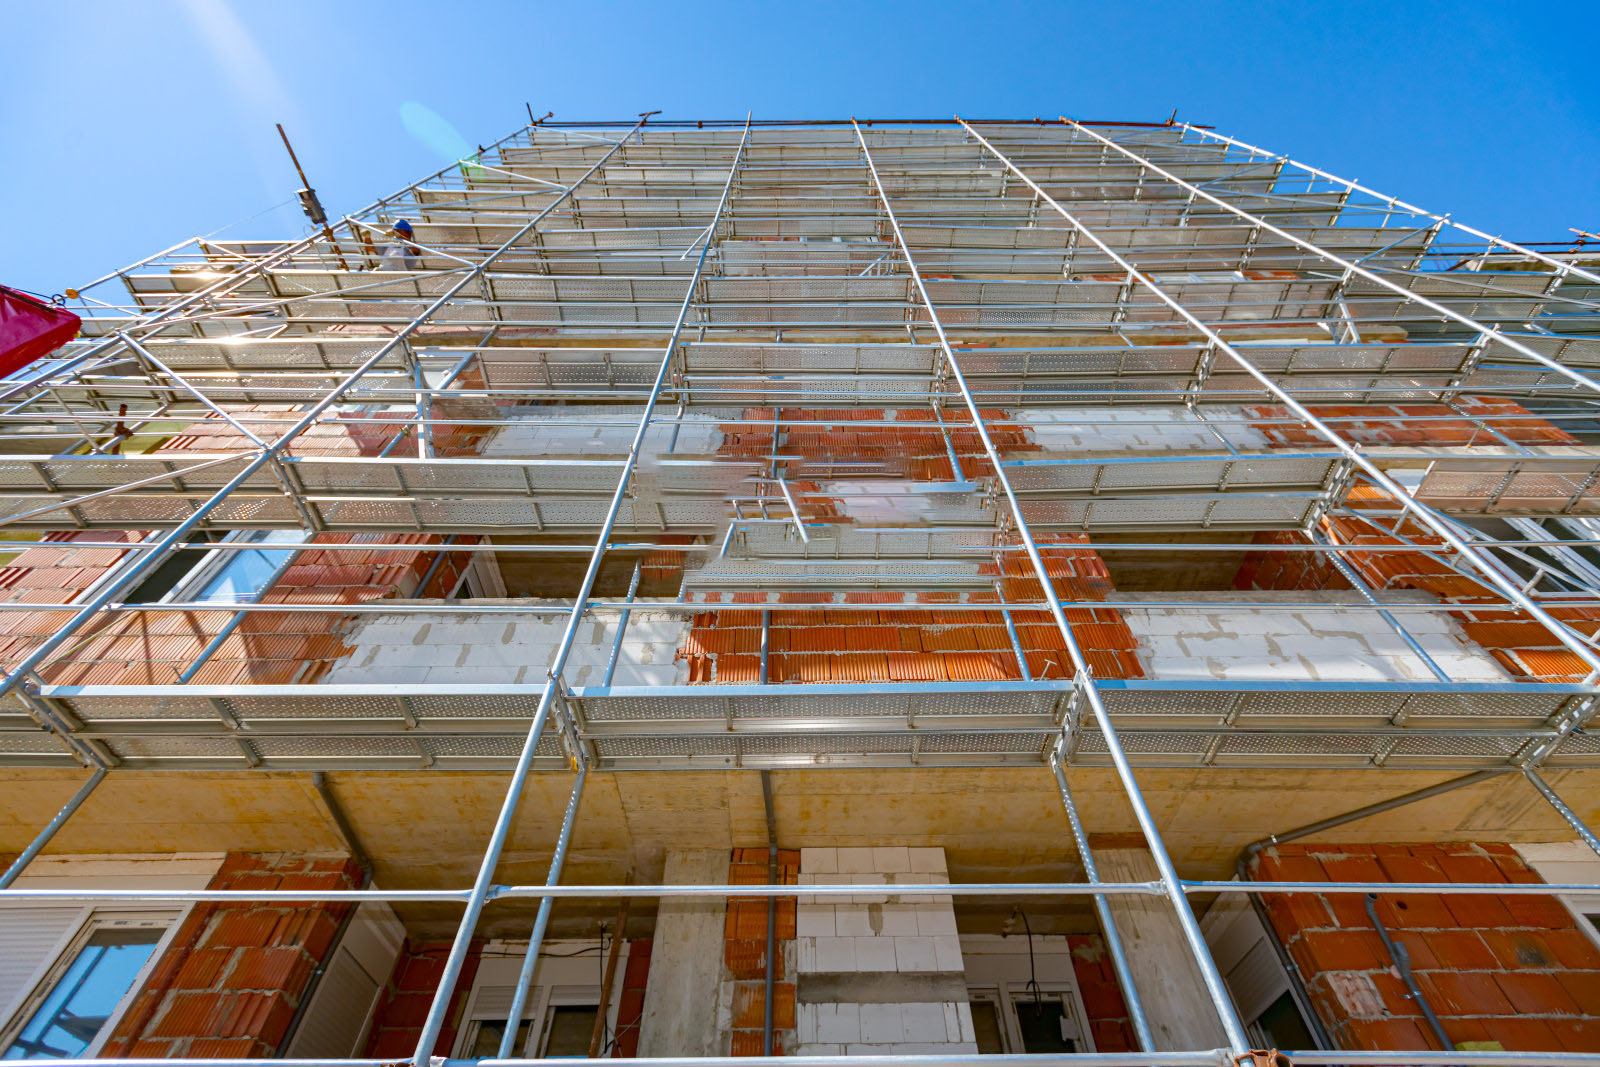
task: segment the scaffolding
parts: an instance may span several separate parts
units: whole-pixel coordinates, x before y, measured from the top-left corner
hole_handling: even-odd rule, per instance
[[[117,548],[123,561],[78,599],[0,603],[0,614],[60,612],[64,624],[14,657],[0,688],[0,767],[87,767],[92,777],[2,879],[8,885],[105,776],[121,769],[217,770],[443,769],[511,773],[503,805],[471,887],[416,891],[131,893],[137,899],[378,899],[458,903],[464,914],[414,1062],[426,1066],[481,911],[490,900],[540,900],[521,995],[554,900],[689,895],[792,896],[792,886],[557,886],[585,775],[591,771],[827,767],[1034,767],[1057,776],[1088,882],[896,886],[897,895],[1088,895],[1099,908],[1142,1041],[1151,1046],[1104,901],[1117,893],[1165,896],[1179,918],[1235,1057],[1250,1046],[1188,902],[1197,893],[1594,891],[1594,887],[1221,882],[1181,878],[1141,795],[1136,767],[1406,768],[1524,776],[1598,853],[1600,844],[1538,771],[1600,768],[1600,743],[1583,731],[1595,713],[1600,652],[1580,613],[1600,608],[1600,438],[1594,431],[1600,336],[1598,259],[1573,246],[1521,246],[1198,125],[1033,120],[680,122],[648,115],[632,123],[537,123],[297,241],[187,241],[81,288],[83,336],[0,394],[0,527],[74,533],[73,548]],[[402,549],[435,559],[548,558],[592,545],[568,598],[272,604],[273,613],[556,619],[561,635],[537,682],[206,684],[195,675],[254,605],[126,596],[187,545],[225,554],[258,551],[260,540],[222,535],[274,530],[331,553]],[[1411,680],[1115,677],[1082,642],[1084,620],[1123,610],[1236,611],[1264,618],[1311,609],[1381,619],[1414,658]],[[1007,640],[972,678],[774,676],[776,615],[823,617],[863,603],[889,620],[1002,619]],[[1461,603],[1396,596],[1369,581],[1384,554],[1415,556],[1476,588],[1473,605],[1540,626],[1582,669],[1556,678],[1465,679],[1417,640],[1417,621],[1458,616]],[[1088,596],[1061,576],[1064,552],[1138,556],[1255,552],[1326,564],[1355,592],[1348,598]],[[753,616],[754,677],[612,685],[630,615],[643,609],[712,627]],[[177,614],[221,621],[173,684],[62,683],[48,673],[107,620]],[[1100,883],[1068,784],[1076,767],[1114,768],[1160,873],[1150,882]],[[578,770],[547,886],[497,884],[496,867],[530,773]],[[1009,408],[1133,432],[1181,427],[1187,446],[1017,449]],[[668,553],[684,572],[675,598],[608,597],[594,593],[608,553]],[[1301,1052],[1299,1063],[1577,1063],[1579,1054]],[[460,435],[492,442],[549,422],[590,434],[592,448],[462,449]],[[569,678],[580,625],[603,618],[615,636],[600,684]],[[1036,1057],[1100,1064],[1218,1064],[1219,1050]],[[1357,406],[1388,405],[1396,439],[1376,445],[1351,429]],[[212,443],[187,453],[122,445],[201,424]],[[318,433],[368,433],[382,445],[358,456],[307,448]],[[917,477],[892,452],[911,428],[939,445]],[[1040,671],[1023,639],[1042,626],[1063,657]],[[706,451],[695,443],[708,425],[754,446]],[[84,896],[72,890],[5,890],[1,900]],[[404,218],[416,235],[396,250],[391,226]],[[95,532],[149,531],[133,545]],[[1533,441],[1529,422],[1567,432]]]

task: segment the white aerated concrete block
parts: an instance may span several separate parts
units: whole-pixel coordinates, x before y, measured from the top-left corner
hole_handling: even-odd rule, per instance
[[[920,936],[896,938],[894,940],[898,971],[905,972],[927,972],[939,970],[933,938]]]
[[[863,904],[841,904],[836,906],[834,918],[835,934],[840,937],[868,937],[874,933],[869,921],[867,906]]]
[[[869,847],[846,847],[837,849],[837,872],[844,874],[869,873],[873,872],[873,850]]]
[[[905,846],[887,846],[872,848],[873,871],[881,873],[895,873],[908,872],[912,869],[910,865],[908,850]]]
[[[896,945],[900,939],[889,937],[868,936],[855,938],[854,951],[856,972],[896,972],[898,968]]]
[[[926,904],[917,906],[916,911],[917,932],[921,935],[930,937],[945,935],[952,936],[958,933],[953,910],[949,905]]]
[[[943,935],[931,938],[935,956],[935,969],[944,972],[954,971],[959,972],[964,970],[963,960],[958,936],[952,935]]]
[[[832,937],[836,935],[834,906],[813,904],[797,904],[796,913],[796,937]]]
[[[847,1004],[816,1004],[817,1018],[817,1041],[835,1043],[855,1043],[861,1041],[863,1024],[861,1017],[862,1006]]]
[[[902,1041],[924,1043],[937,1043],[949,1040],[942,1003],[908,1003],[901,1005]]]
[[[838,852],[837,848],[813,847],[803,847],[801,851],[800,871],[804,874],[809,873],[838,873]]]
[[[886,904],[881,907],[881,926],[878,932],[885,937],[913,936],[928,932],[919,929],[919,906],[908,904]]]
[[[797,1002],[795,1008],[795,1019],[796,1041],[803,1047],[818,1040],[818,1018],[817,1005]]]
[[[913,847],[908,849],[908,857],[911,872],[936,872],[943,873],[947,871],[947,863],[943,847]]]
[[[903,1038],[902,1004],[861,1004],[859,1010],[860,1040],[865,1043],[878,1044],[891,1044],[900,1042]]]
[[[854,884],[866,886],[883,885],[889,880],[889,876],[875,873],[850,875],[850,879]],[[887,893],[865,893],[855,895],[851,898],[854,903],[861,904],[885,904],[889,899]]]
[[[855,939],[851,937],[836,937],[819,937],[814,940],[815,949],[813,970],[824,973],[843,972],[856,970],[854,950]]]

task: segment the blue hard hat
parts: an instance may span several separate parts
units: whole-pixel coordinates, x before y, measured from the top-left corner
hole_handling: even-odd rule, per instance
[[[408,234],[413,233],[412,226],[407,219],[399,219],[393,224],[393,229]]]

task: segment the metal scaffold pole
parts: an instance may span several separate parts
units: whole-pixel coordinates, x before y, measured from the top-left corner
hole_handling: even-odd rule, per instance
[[[1065,612],[1000,456],[985,426],[983,414],[972,395],[939,316],[909,248],[862,131],[857,124],[855,130],[861,153],[900,251],[939,342],[952,377],[960,391],[977,434],[1009,505],[1009,516],[1028,555],[1038,582],[1074,667],[1074,675],[1089,706],[1158,871],[1210,998],[1234,1054],[1247,1053],[1250,1043],[1222,977],[1215,964],[1141,790]]]
[[[416,1047],[413,1061],[417,1067],[427,1067],[448,1009],[450,996],[465,959],[467,949],[491,888],[493,876],[506,841],[535,752],[596,578],[654,413],[656,402],[676,353],[678,339],[694,303],[696,289],[714,239],[708,238],[701,250],[670,337],[664,349],[619,478],[542,691],[535,716],[526,737],[450,951],[436,993]],[[722,215],[749,138],[748,125],[733,159],[711,224]],[[618,148],[646,124],[647,115],[618,144]]]

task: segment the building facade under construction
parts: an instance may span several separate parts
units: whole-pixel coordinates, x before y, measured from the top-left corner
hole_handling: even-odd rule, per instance
[[[1600,256],[1566,241],[1515,243],[1200,125],[1071,120],[680,121],[656,114],[618,122],[534,122],[432,176],[292,240],[189,240],[68,294],[79,336],[0,385],[0,1058],[351,1061],[905,1056],[950,1065],[1006,1053],[1106,1067],[1305,1064],[1592,1065],[1600,1035],[1600,735]]]

